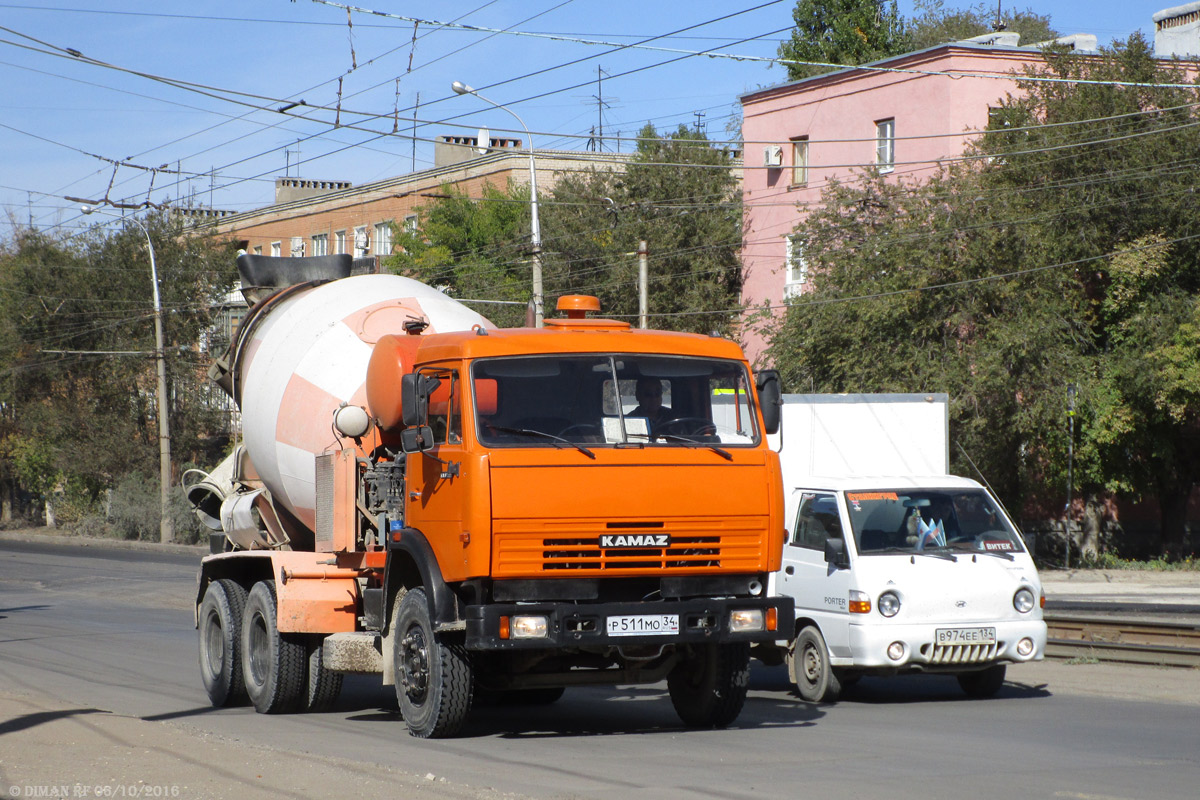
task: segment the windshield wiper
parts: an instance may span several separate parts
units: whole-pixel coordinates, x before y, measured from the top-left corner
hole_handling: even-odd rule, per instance
[[[884,554],[903,554],[911,556],[920,555],[942,559],[957,562],[957,558],[951,554],[943,552],[935,552],[927,550],[914,550],[909,547],[894,546],[890,546],[885,548],[861,551],[863,555]]]
[[[978,554],[989,555],[1003,558],[1009,561],[1014,561],[1015,557],[1010,552],[1000,551],[994,551],[985,550],[981,551],[972,551],[973,555]]]
[[[558,448],[560,444],[573,447],[588,457],[594,460],[597,456],[590,450],[577,443],[556,435],[541,431],[528,429],[507,427],[503,426],[491,426],[491,429],[498,432],[544,438],[554,441]]]
[[[951,561],[957,563],[957,557],[951,553],[941,552],[935,552],[927,550],[917,550],[912,552],[915,555],[922,555]]]
[[[729,461],[733,460],[732,456],[729,452],[710,443],[698,441],[690,438],[677,435],[676,434],[655,434],[652,438],[657,438],[662,440],[675,442],[693,446],[706,447]]]

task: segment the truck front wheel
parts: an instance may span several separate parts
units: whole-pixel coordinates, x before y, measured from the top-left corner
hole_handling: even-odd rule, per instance
[[[199,610],[199,658],[203,685],[213,706],[222,707],[244,703],[247,699],[241,663],[241,627],[247,592],[240,584],[228,579],[221,579],[209,583]]]
[[[410,733],[419,738],[442,738],[452,736],[460,729],[471,707],[473,690],[473,676],[465,647],[444,643],[434,633],[424,589],[415,587],[398,598],[393,619],[393,656],[398,704]]]
[[[741,712],[748,692],[750,648],[747,643],[698,645],[667,675],[668,689],[674,707],[681,720],[690,727],[709,728],[723,728],[732,723]]]
[[[302,636],[281,634],[278,629],[276,588],[274,581],[259,581],[251,590],[247,599],[242,625],[242,663],[247,692],[258,713],[277,713],[297,710],[301,704],[306,684],[307,653]]]
[[[828,649],[824,639],[818,628],[810,625],[803,628],[797,636],[788,654],[788,665],[790,676],[802,698],[809,702],[836,702],[841,693],[841,684],[839,677],[830,664]]]

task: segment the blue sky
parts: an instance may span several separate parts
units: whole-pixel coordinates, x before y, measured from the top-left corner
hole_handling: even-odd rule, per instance
[[[723,138],[739,94],[785,80],[784,69],[760,61],[686,56],[699,50],[770,58],[789,27],[794,0],[416,0],[363,0],[331,5],[307,0],[21,0],[0,2],[0,210],[0,239],[7,238],[15,224],[73,228],[83,224],[69,196],[125,202],[174,201],[241,211],[271,203],[275,176],[289,175],[359,184],[432,166],[432,138],[444,134],[473,134],[482,125],[499,134],[517,126],[511,117],[476,98],[452,94],[449,84],[459,79],[519,114],[533,133],[536,148],[584,149],[593,130],[602,125],[606,137],[632,135],[649,120],[661,130],[702,122],[712,138]],[[1153,40],[1152,13],[1177,2],[1050,0],[1013,5],[1048,14],[1061,33],[1094,33],[1104,43],[1139,30]],[[537,37],[437,26],[437,22],[554,35]],[[355,12],[348,27],[346,5],[426,21],[415,26],[411,21]],[[307,104],[282,115],[274,109],[302,100]],[[66,52],[67,48],[111,66],[97,66]],[[616,48],[656,37],[643,48]],[[571,42],[569,38],[605,41],[608,45]],[[911,16],[912,1],[904,0],[900,12]],[[160,80],[190,82],[190,90]]]

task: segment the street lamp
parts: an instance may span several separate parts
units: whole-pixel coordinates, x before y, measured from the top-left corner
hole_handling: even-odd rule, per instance
[[[532,277],[535,327],[543,327],[543,287],[541,263],[541,244],[534,148],[530,131],[520,116],[507,107],[481,95],[475,90],[461,81],[453,81],[451,88],[457,95],[470,94],[512,115],[525,130],[528,144],[531,198],[531,221]]]
[[[1067,499],[1065,517],[1065,568],[1070,570],[1072,496],[1073,482],[1073,447],[1077,389],[1074,383],[1067,386],[1069,430],[1068,457]]]
[[[135,217],[127,217],[84,204],[81,209],[84,214],[97,213],[132,222],[142,230],[146,237],[152,276],[157,370],[157,393],[160,452],[160,541],[171,542],[174,538],[174,528],[170,510],[171,464],[167,390],[161,303],[154,248],[149,231],[145,225]]]

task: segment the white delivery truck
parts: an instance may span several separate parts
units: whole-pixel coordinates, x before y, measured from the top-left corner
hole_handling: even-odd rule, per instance
[[[1037,570],[1021,535],[996,498],[978,482],[949,474],[948,398],[945,394],[784,395],[783,425],[773,444],[781,458],[788,531],[780,571],[771,574],[767,595],[788,595],[795,599],[796,625],[792,639],[760,651],[764,661],[784,660],[802,698],[811,702],[836,701],[841,688],[863,676],[921,672],[954,675],[968,696],[991,696],[1003,685],[1007,664],[1042,660],[1045,648],[1044,597]]]

